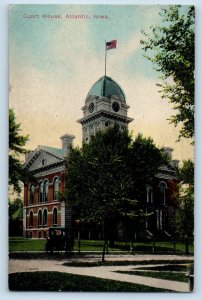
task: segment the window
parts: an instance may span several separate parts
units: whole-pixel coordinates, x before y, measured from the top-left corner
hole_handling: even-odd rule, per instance
[[[35,189],[33,185],[31,185],[30,188],[30,204],[33,204],[34,202],[34,191]]]
[[[151,203],[149,204],[153,203],[153,191],[151,187],[149,185],[147,188],[147,203]]]
[[[54,208],[53,211],[53,226],[57,226],[58,220],[58,213],[57,208]]]
[[[46,159],[42,159],[42,166],[45,166],[47,164],[47,160]]]
[[[58,199],[59,185],[59,179],[57,176],[54,180],[53,189],[53,200],[57,200]]]
[[[48,200],[48,194],[49,184],[48,180],[45,180],[43,187],[43,201],[47,202]]]
[[[160,203],[164,205],[166,204],[166,191],[167,187],[166,183],[162,181],[162,183],[161,181],[159,185],[160,193]]]
[[[43,183],[42,181],[39,185],[39,202],[43,202]]]
[[[41,227],[42,225],[42,212],[40,209],[38,212],[38,227]]]
[[[43,226],[47,226],[47,225],[48,217],[47,219],[48,216],[47,209],[44,209],[43,214]]]
[[[30,211],[29,218],[29,227],[33,227],[33,218],[34,216],[33,211]]]

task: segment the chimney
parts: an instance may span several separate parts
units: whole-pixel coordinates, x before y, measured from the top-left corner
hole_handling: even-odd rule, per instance
[[[173,149],[169,147],[164,147],[163,150],[168,159],[172,160],[170,159],[172,159],[172,155]]]
[[[69,154],[70,150],[71,149],[73,144],[73,140],[75,137],[75,136],[68,134],[66,134],[60,137],[60,138],[62,141],[62,148],[64,151],[64,157],[65,157]]]

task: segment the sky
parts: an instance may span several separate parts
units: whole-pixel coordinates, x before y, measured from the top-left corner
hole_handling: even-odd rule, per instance
[[[170,123],[168,119],[174,112],[167,100],[162,99],[156,84],[160,82],[158,74],[153,68],[153,64],[145,58],[140,41],[143,37],[141,30],[148,31],[150,26],[161,23],[159,12],[162,6],[158,5],[41,5],[10,5],[9,11],[9,106],[15,110],[17,122],[21,123],[22,133],[29,135],[28,149],[33,150],[39,145],[45,145],[55,147],[61,147],[60,136],[67,133],[75,135],[74,146],[81,146],[82,134],[81,125],[76,121],[82,117],[81,109],[90,88],[98,79],[104,75],[104,65],[105,41],[117,40],[117,48],[107,52],[107,75],[116,81],[122,88],[126,96],[126,101],[129,106],[128,116],[135,120],[129,124],[129,130],[133,132],[134,137],[140,132],[145,136],[151,136],[158,147],[173,147],[173,159],[185,160],[189,158],[193,159],[193,148],[188,140],[184,139],[180,142],[176,142],[180,130]],[[48,18],[47,15],[60,16],[56,18]],[[78,19],[78,15],[83,16]]]

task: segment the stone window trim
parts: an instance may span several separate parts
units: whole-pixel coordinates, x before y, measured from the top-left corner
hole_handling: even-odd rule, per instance
[[[58,208],[57,207],[53,207],[52,214],[52,218],[53,226],[56,226],[54,227],[58,226]]]
[[[43,223],[42,225],[42,221],[43,213],[42,215],[42,211],[41,207],[38,211],[37,215],[38,223],[38,227],[42,227]]]
[[[29,197],[28,201],[29,199],[29,204],[34,204],[34,198],[35,188],[34,184],[30,184],[29,189]]]
[[[47,227],[48,225],[48,209],[46,207],[43,209],[42,216],[42,221],[43,227]]]
[[[29,228],[33,228],[34,222],[34,212],[35,211],[31,210],[29,212]]]
[[[55,176],[53,179],[53,201],[58,201],[58,195],[60,188],[60,180],[59,176]]]

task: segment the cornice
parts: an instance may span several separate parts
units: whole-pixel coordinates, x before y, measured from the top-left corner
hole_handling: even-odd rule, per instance
[[[77,122],[83,124],[81,125],[88,123],[97,119],[101,117],[106,117],[115,120],[121,121],[125,123],[129,123],[133,121],[135,119],[131,118],[127,117],[128,116],[123,116],[119,114],[114,113],[105,111],[106,110],[101,110],[99,111],[94,113],[88,116],[82,118],[77,121]]]

